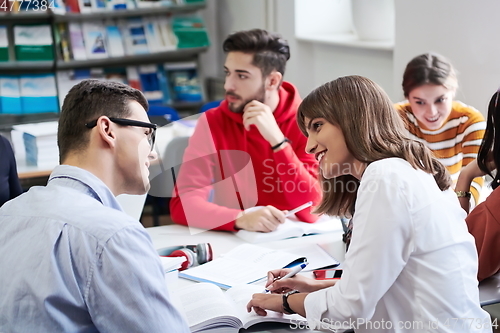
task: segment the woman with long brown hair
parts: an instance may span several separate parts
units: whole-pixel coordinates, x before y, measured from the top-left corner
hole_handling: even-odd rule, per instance
[[[338,328],[353,327],[356,332],[376,331],[391,332],[414,331],[451,332],[491,332],[490,317],[480,306],[476,276],[477,270],[477,256],[472,236],[468,233],[463,212],[451,187],[452,182],[446,169],[422,143],[408,138],[402,121],[385,92],[371,80],[356,75],[339,78],[316,89],[304,99],[297,114],[298,125],[308,138],[307,151],[315,156],[319,163],[324,196],[315,213],[352,217],[352,239],[343,264],[344,274],[337,284],[331,280],[314,280],[301,276],[275,281],[289,271],[284,269],[270,271],[267,288],[277,294],[255,294],[247,307],[248,311],[254,310],[264,316],[267,310],[289,313],[298,313],[306,317],[311,328]],[[474,318],[474,325],[469,325],[464,318]]]

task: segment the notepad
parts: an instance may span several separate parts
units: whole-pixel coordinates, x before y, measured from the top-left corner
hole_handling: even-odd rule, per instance
[[[179,273],[179,277],[200,282],[210,282],[222,288],[227,289],[237,285],[248,284],[255,282],[267,276],[268,271],[283,267],[300,257],[306,257],[309,263],[307,270],[319,269],[319,268],[338,265],[338,261],[327,254],[321,247],[316,244],[297,249],[293,249],[293,253],[259,246],[251,244],[242,244],[227,253],[223,256],[212,261],[199,266],[188,269]]]
[[[290,315],[269,311],[267,316],[259,316],[253,311],[247,314],[246,305],[254,293],[262,292],[262,286],[250,285],[242,285],[236,286],[224,292],[215,285],[207,283],[198,283],[180,289],[174,292],[177,307],[184,316],[189,326],[191,332],[201,332],[205,331],[218,332],[237,332],[242,328],[247,328],[255,324],[263,322],[302,323],[305,325],[306,319],[298,314]]]
[[[250,243],[259,243],[280,240],[288,238],[299,237],[306,235],[316,234],[320,234],[342,230],[342,224],[339,218],[323,215],[314,223],[307,223],[299,221],[295,216],[287,218],[283,224],[279,225],[277,229],[271,232],[266,233],[243,230],[236,232],[235,235]]]

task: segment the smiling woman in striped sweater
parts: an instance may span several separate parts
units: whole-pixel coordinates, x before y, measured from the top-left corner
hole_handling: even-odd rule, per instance
[[[483,115],[474,108],[454,99],[458,84],[455,70],[449,61],[439,54],[426,53],[413,58],[407,65],[403,77],[403,92],[407,100],[396,104],[396,108],[400,113],[412,138],[422,141],[448,169],[455,183],[461,170],[468,164],[476,159],[486,126]],[[478,177],[472,183],[469,191],[457,191],[457,196],[471,198],[471,205],[475,206],[478,202],[484,178]]]

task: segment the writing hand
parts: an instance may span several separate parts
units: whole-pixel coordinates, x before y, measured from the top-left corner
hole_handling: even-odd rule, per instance
[[[251,231],[268,232],[275,230],[280,224],[284,223],[285,219],[285,213],[278,209],[273,206],[269,205],[256,210],[249,212],[243,212],[236,218],[235,222],[235,226],[240,229]]]
[[[270,290],[273,293],[285,293],[292,290],[298,290],[301,292],[313,292],[325,288],[332,286],[338,281],[336,280],[317,280],[313,279],[300,275],[296,275],[291,278],[281,280],[279,279],[287,274],[291,271],[290,267],[285,269],[279,269],[268,272],[268,279],[266,283],[266,289]]]

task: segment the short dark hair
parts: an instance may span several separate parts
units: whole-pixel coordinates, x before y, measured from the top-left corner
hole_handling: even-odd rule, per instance
[[[455,69],[449,61],[444,57],[438,54],[432,53],[426,53],[415,57],[408,63],[404,72],[402,85],[405,98],[408,97],[410,93],[413,89],[426,84],[442,85],[449,89],[455,89],[458,87],[458,83]]]
[[[268,76],[274,69],[284,75],[287,60],[291,57],[288,42],[279,35],[271,33],[265,30],[259,29],[253,29],[245,31],[239,31],[228,36],[223,43],[223,48],[224,52],[240,52],[254,54],[252,64],[260,68],[263,76],[264,77]]]
[[[128,105],[130,101],[136,101],[143,106],[146,111],[149,107],[148,103],[142,92],[127,85],[118,82],[89,79],[81,82],[70,89],[64,100],[59,119],[58,130],[58,142],[60,163],[63,163],[69,152],[85,149],[89,143],[90,131],[85,124],[102,116],[121,118],[127,117],[131,112]]]

